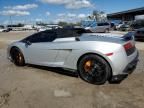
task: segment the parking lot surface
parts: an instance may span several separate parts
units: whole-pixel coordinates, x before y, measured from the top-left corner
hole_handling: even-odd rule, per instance
[[[140,60],[138,64],[137,68],[129,77],[119,84],[110,84],[106,83],[105,85],[100,85],[100,86],[89,84],[85,82],[78,78],[76,74],[56,68],[51,68],[31,66],[31,65],[23,67],[18,67],[13,64],[7,60],[6,55],[6,49],[8,44],[16,40],[19,40],[35,32],[10,32],[8,33],[0,33],[0,108],[143,108],[144,104],[144,47],[144,42],[136,42],[136,47],[138,48],[140,55]]]

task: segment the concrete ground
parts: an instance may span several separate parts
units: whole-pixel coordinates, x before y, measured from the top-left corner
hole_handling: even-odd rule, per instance
[[[56,68],[37,67],[33,66],[17,67],[6,59],[6,52],[7,44],[15,40],[19,40],[35,32],[10,32],[8,33],[0,33],[0,108],[143,108],[144,104],[144,47],[144,42],[136,42],[136,45],[139,50],[140,54],[140,62],[139,62],[136,70],[126,79],[120,84],[108,84],[98,86],[89,84],[83,81],[74,74],[68,71],[66,71]]]

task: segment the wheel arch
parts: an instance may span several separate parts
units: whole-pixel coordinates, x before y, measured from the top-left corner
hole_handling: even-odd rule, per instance
[[[109,61],[108,59],[107,59],[103,56],[97,53],[96,53],[88,52],[90,53],[86,53],[80,56],[77,62],[77,68],[78,70],[78,66],[81,60],[84,56],[89,55],[91,54],[96,55],[102,58],[107,62],[110,67],[111,71],[111,77],[113,74],[113,70],[112,66]]]
[[[21,51],[20,48],[17,47],[17,46],[13,46],[9,49],[11,50],[9,52],[11,56],[11,54],[13,49],[15,49],[19,51]]]
[[[24,59],[25,61],[25,57],[23,51],[21,50],[22,49],[16,46],[12,46],[9,51],[10,58],[12,55],[11,54],[13,49],[15,49],[19,51],[23,54]]]

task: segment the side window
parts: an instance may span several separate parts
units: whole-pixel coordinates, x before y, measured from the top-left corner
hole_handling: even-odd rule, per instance
[[[42,42],[52,42],[56,37],[56,35],[54,31],[44,31],[43,33],[42,31],[39,37],[39,41]]]
[[[111,25],[108,23],[104,23],[105,26]]]
[[[101,26],[107,26],[111,24],[107,23],[99,23],[96,25]]]
[[[25,40],[30,41],[32,43],[38,42],[40,40],[38,39],[39,33],[35,33],[37,34],[33,34],[33,35],[26,38]]]
[[[61,29],[57,31],[57,37],[60,38],[73,37],[73,35],[74,35],[72,30],[66,30],[68,29],[63,30],[65,29]]]
[[[33,35],[27,38],[26,40],[30,41],[32,43],[47,42],[52,42],[56,37],[56,36],[55,32],[51,31],[42,31],[44,32],[40,32]]]
[[[100,26],[103,26],[103,23],[99,23],[96,25]]]

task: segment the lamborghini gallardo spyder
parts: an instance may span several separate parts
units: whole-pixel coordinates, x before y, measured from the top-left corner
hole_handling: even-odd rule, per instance
[[[120,35],[108,33],[103,34],[97,33],[91,33],[88,31],[84,29],[80,28],[62,28],[60,29],[48,30],[36,33],[21,40],[13,43],[9,45],[7,50],[8,54],[8,59],[10,59],[15,65],[19,66],[23,66],[27,64],[31,64],[43,66],[54,67],[60,67],[60,68],[73,70],[78,73],[79,76],[85,81],[96,85],[103,84],[107,81],[112,82],[119,82],[123,80],[125,78],[134,70],[137,64],[138,58],[138,52],[135,46],[134,37],[129,34],[124,35]]]

